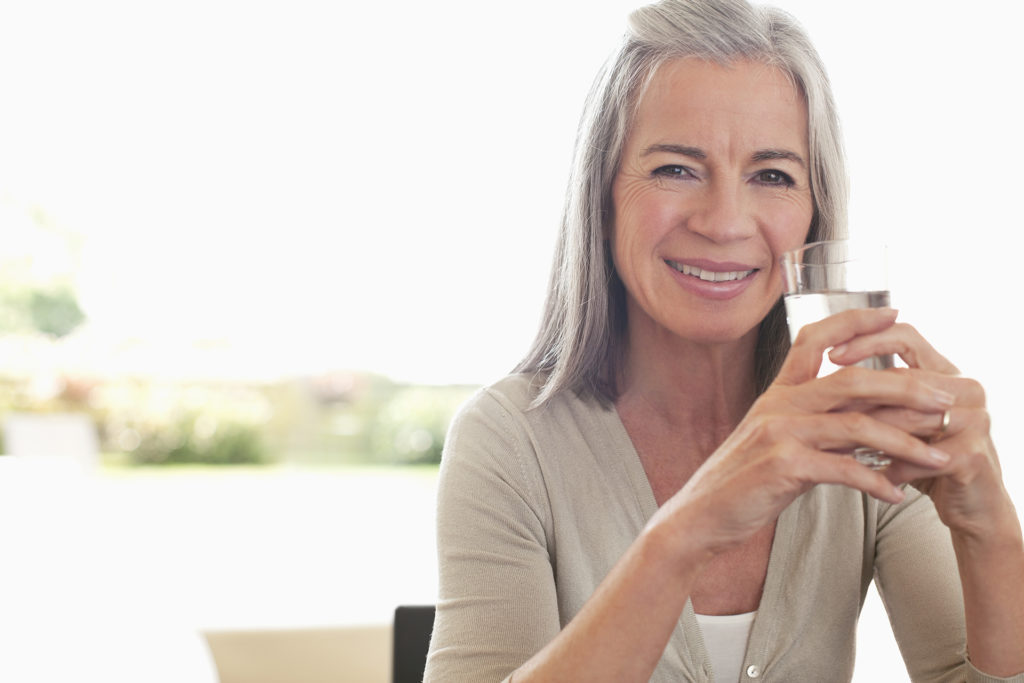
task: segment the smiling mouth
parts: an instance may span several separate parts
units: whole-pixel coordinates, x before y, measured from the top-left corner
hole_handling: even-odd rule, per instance
[[[737,271],[724,271],[720,272],[705,270],[698,267],[679,263],[668,260],[665,262],[671,267],[683,274],[695,277],[707,282],[726,282],[740,280],[750,276],[756,271],[756,269]]]

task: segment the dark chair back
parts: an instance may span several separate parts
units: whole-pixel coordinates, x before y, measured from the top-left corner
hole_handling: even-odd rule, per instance
[[[432,604],[422,606],[400,606],[395,609],[393,636],[393,665],[392,683],[422,683],[429,644],[433,626],[435,608]]]

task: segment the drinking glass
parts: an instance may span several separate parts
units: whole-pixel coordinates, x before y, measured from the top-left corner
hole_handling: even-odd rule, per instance
[[[798,332],[804,326],[845,310],[860,308],[888,307],[890,303],[887,274],[887,253],[884,245],[871,245],[843,240],[832,240],[806,244],[800,248],[785,253],[782,258],[782,268],[785,285],[784,299],[791,339],[795,340]],[[891,463],[891,459],[878,449],[859,447],[853,450],[853,458],[873,469],[883,469]],[[868,358],[856,364],[873,369],[883,369],[894,367],[894,356],[889,354]],[[819,377],[834,373],[840,367],[830,362],[827,353],[823,357]]]

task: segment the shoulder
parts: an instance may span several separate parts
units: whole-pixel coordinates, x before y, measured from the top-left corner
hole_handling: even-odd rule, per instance
[[[457,411],[452,423],[452,431],[458,431],[469,425],[487,424],[492,428],[537,428],[549,423],[564,423],[568,420],[574,421],[604,412],[598,402],[584,399],[568,391],[550,398],[541,405],[536,405],[536,401],[544,385],[544,376],[532,373],[510,375],[488,386],[482,388],[469,398]]]
[[[539,390],[528,377],[521,375],[512,375],[478,390],[463,403],[456,412],[449,426],[442,463],[450,465],[454,461],[470,460],[475,461],[488,460],[508,463],[510,458],[517,459],[528,449],[529,436],[528,417],[531,405]]]
[[[515,423],[523,420],[539,390],[531,389],[531,383],[528,378],[522,375],[513,375],[478,390],[463,403],[456,412],[449,428],[449,441],[461,439],[467,434],[482,433],[490,435],[510,432]]]
[[[450,519],[458,526],[466,523],[466,510],[478,510],[481,501],[488,501],[488,513],[479,519],[497,515],[502,519],[547,519],[544,490],[544,479],[529,415],[531,403],[537,392],[526,377],[514,375],[477,390],[457,411],[450,425],[443,449],[438,490],[438,519],[442,527]]]
[[[544,379],[543,375],[537,375],[532,374],[516,374],[510,375],[482,389],[478,395],[484,402],[488,400],[498,403],[508,411],[524,415],[529,412],[543,387]]]
[[[581,436],[603,433],[611,429],[608,422],[616,419],[612,410],[604,407],[597,401],[583,398],[571,392],[555,395],[539,406],[535,402],[543,386],[543,377],[533,374],[516,374],[504,378],[479,390],[460,407],[451,423],[445,445],[445,457],[448,461],[466,459],[496,459],[505,463],[529,461],[533,467],[538,460],[545,461],[560,459],[567,452],[572,452],[580,447]]]

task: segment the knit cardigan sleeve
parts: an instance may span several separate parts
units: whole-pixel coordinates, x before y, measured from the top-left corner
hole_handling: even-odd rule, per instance
[[[912,488],[907,486],[907,499],[897,507],[878,503],[878,519],[874,561],[876,586],[888,614],[898,644],[912,680],[933,683],[967,682],[972,683],[1024,682],[1024,673],[1008,678],[991,677],[976,669],[967,658],[962,590],[948,529],[942,524],[930,499]]]
[[[550,529],[542,481],[531,451],[529,430],[518,414],[506,409],[495,396],[483,390],[462,409],[449,430],[439,479],[437,516],[439,575],[439,599],[424,681],[449,683],[501,681],[557,635],[560,627],[552,566],[548,546]]]

